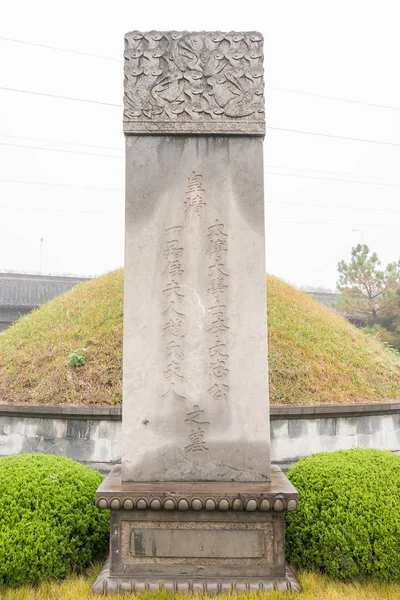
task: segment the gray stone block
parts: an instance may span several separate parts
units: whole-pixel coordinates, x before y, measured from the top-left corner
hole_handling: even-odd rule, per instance
[[[258,32],[196,32],[180,31],[146,32],[132,31],[125,35],[125,55],[124,131],[128,134],[146,134],[233,135],[265,135],[263,65],[263,36]]]
[[[335,418],[326,418],[322,419],[317,419],[317,431],[319,436],[336,436],[336,426],[337,422]]]
[[[75,420],[68,420],[67,425],[67,438],[78,439],[89,439],[90,435],[90,421],[86,420],[79,420],[73,419]]]
[[[140,136],[127,138],[127,185],[124,345],[124,415],[122,427],[123,461],[123,480],[149,481],[212,480],[262,481],[269,477],[269,429],[266,339],[262,140],[256,137],[177,137]]]
[[[300,420],[290,420],[288,423],[288,430],[289,438],[297,438],[305,436],[307,432],[308,425],[307,421],[303,419],[298,419]]]
[[[97,491],[97,507],[111,510],[110,559],[92,590],[104,594],[159,590],[208,593],[271,589],[299,589],[286,567],[284,552],[284,511],[297,510],[297,492],[278,468],[271,469],[270,456],[266,328],[265,260],[262,134],[265,130],[263,101],[262,36],[255,32],[133,32],[125,36],[125,63],[124,129],[126,136],[126,175],[124,353],[122,444],[122,465],[113,470]]]

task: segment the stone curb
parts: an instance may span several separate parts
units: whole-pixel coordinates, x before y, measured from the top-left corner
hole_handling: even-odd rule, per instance
[[[391,402],[393,403],[367,404],[333,405],[292,406],[270,406],[270,420],[296,419],[329,418],[371,416],[375,415],[396,414],[400,413],[400,402]]]
[[[79,419],[102,420],[121,421],[122,417],[122,411],[121,407],[112,407],[106,406],[102,407],[92,406],[78,406],[26,405],[9,404],[7,405],[0,405],[0,417],[9,416],[17,416],[29,418]]]
[[[400,414],[400,402],[391,402],[393,403],[375,404],[325,405],[299,406],[270,406],[270,420],[286,420],[299,419],[351,417],[396,414]],[[122,408],[118,406],[70,406],[36,405],[0,404],[0,416],[17,416],[29,418],[81,419],[121,421],[122,417]]]

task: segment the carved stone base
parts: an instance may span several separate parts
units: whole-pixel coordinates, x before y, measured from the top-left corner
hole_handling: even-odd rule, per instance
[[[133,594],[148,591],[152,592],[162,590],[169,592],[190,592],[200,594],[214,595],[220,593],[253,591],[258,592],[275,590],[301,592],[301,587],[293,571],[287,563],[285,567],[285,574],[283,578],[252,578],[246,577],[238,578],[232,577],[228,578],[202,579],[175,579],[161,578],[143,579],[115,576],[110,575],[110,557],[108,557],[101,571],[92,588],[94,594],[110,595],[115,594]]]
[[[278,468],[272,467],[271,481],[263,483],[227,482],[170,482],[148,483],[120,482],[120,470],[117,466],[97,491],[97,507],[111,509],[110,556],[93,587],[93,592],[102,594],[125,593],[136,593],[147,590],[188,591],[211,594],[235,591],[258,591],[275,589],[292,591],[301,589],[294,575],[285,562],[284,525],[284,511],[297,509],[297,492]]]

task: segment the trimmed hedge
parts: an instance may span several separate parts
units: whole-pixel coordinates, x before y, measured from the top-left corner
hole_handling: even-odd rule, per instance
[[[98,511],[95,505],[95,491],[103,479],[101,474],[70,459],[59,456],[29,454],[0,458],[0,583],[13,587],[28,583],[33,584],[51,577],[62,578],[72,570],[80,571],[96,557],[104,556],[107,550],[109,527],[109,511]]]
[[[300,499],[298,511],[286,515],[286,538],[287,558],[294,566],[308,571],[315,570],[343,580],[372,576],[384,580],[400,579],[400,457],[387,451],[359,449],[316,454],[301,460],[288,470],[287,477],[298,490]]]

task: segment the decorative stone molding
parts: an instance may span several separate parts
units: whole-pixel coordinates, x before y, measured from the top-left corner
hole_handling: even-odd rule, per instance
[[[273,465],[271,469],[271,481],[263,483],[243,482],[157,482],[150,483],[138,482],[121,482],[121,466],[116,464],[107,479],[103,481],[96,493],[96,504],[99,509],[110,509],[114,511],[188,511],[227,512],[225,511],[271,512],[295,511],[298,506],[298,493],[282,473],[279,468]]]
[[[104,595],[121,594],[136,594],[144,592],[155,592],[163,590],[170,593],[189,593],[215,595],[222,593],[230,593],[251,591],[256,592],[264,592],[274,590],[300,592],[301,588],[290,566],[286,563],[285,570],[285,577],[264,579],[260,578],[219,578],[214,580],[210,579],[167,579],[161,578],[157,580],[134,579],[127,577],[114,577],[110,575],[110,557],[108,557],[92,589],[92,593]]]
[[[151,495],[137,497],[120,495],[119,497],[101,496],[97,498],[96,504],[99,509],[126,510],[173,510],[184,511],[191,510],[226,511],[231,510],[236,511],[240,511],[244,510],[249,512],[258,511],[265,512],[274,511],[278,512],[287,511],[293,511],[297,510],[298,504],[298,499],[279,495],[275,496],[271,495],[258,497],[252,497],[244,495],[217,496],[197,495],[195,497],[185,496],[186,497],[166,495],[163,497],[155,497]]]
[[[257,135],[265,135],[263,67],[263,36],[257,32],[159,32],[155,31],[145,32],[133,31],[125,35],[125,55],[124,133],[129,134],[144,134]]]

